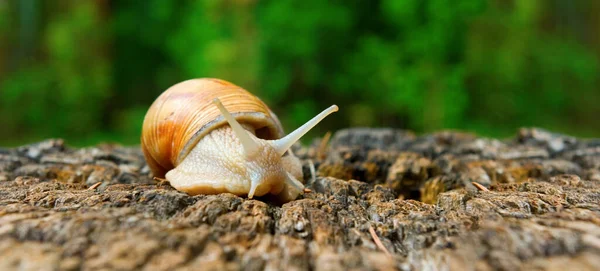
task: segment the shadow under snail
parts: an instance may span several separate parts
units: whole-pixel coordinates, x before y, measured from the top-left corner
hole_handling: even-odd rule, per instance
[[[202,78],[184,81],[172,86],[160,95],[150,107],[144,119],[141,140],[142,149],[146,160],[154,176],[165,179],[176,189],[192,195],[207,194],[230,193],[251,198],[271,194],[281,201],[286,202],[296,199],[304,190],[301,162],[289,149],[293,144],[328,115],[339,110],[334,104],[297,129],[286,136],[277,117],[260,99],[244,89],[224,80],[209,78]]]

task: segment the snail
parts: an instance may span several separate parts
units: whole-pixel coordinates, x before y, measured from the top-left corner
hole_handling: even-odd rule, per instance
[[[328,115],[339,110],[334,104],[285,137],[283,129],[277,117],[260,99],[244,89],[224,80],[209,78],[201,78],[184,81],[170,87],[157,98],[150,107],[144,118],[141,139],[142,150],[149,167],[155,177],[164,178],[176,189],[190,195],[207,194],[230,193],[250,198],[271,194],[279,200],[286,202],[293,200],[303,193],[304,188],[301,162],[290,150],[291,146]]]

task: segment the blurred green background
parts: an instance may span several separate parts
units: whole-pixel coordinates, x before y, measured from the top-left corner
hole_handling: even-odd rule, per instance
[[[142,120],[147,108],[160,93],[173,84],[190,78],[215,77],[233,82],[257,94],[279,115],[288,132],[331,104],[337,103],[342,109],[315,129],[312,136],[350,126],[388,126],[413,130],[420,133],[443,129],[458,129],[496,137],[512,136],[520,126],[537,126],[578,136],[600,137],[600,72],[600,1],[540,0],[409,0],[333,1],[313,0],[291,1],[222,0],[200,1],[84,1],[0,0],[0,146],[12,146],[51,137],[63,137],[72,145],[86,145],[109,141],[125,144],[138,144]]]

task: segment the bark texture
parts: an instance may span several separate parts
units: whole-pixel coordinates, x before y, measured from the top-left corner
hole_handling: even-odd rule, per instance
[[[458,132],[445,132],[416,136],[411,132],[389,129],[351,129],[338,131],[327,145],[317,140],[307,147],[295,146],[295,153],[303,159],[307,186],[312,192],[282,206],[262,198],[250,200],[229,194],[189,196],[153,179],[138,147],[103,145],[79,149],[66,147],[62,140],[50,140],[16,148],[0,148],[0,270],[264,270],[574,270],[593,270],[600,266],[600,140],[584,140],[532,128],[521,129],[515,137],[507,140],[496,140]],[[310,164],[316,167],[316,178],[311,178]],[[380,240],[383,247],[377,246],[375,240]]]

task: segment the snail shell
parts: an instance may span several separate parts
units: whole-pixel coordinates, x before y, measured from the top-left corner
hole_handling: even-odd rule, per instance
[[[285,201],[293,200],[302,193],[303,185],[299,180],[303,180],[300,161],[289,151],[289,147],[327,115],[338,110],[336,106],[332,106],[286,137],[277,116],[257,97],[240,87],[223,80],[208,78],[187,80],[172,86],[159,96],[148,110],[144,120],[141,141],[142,149],[147,162],[155,177],[165,177],[172,186],[191,195],[200,194],[213,194],[227,192],[239,195],[260,196],[270,193]]]

